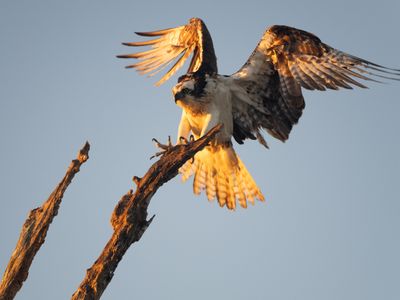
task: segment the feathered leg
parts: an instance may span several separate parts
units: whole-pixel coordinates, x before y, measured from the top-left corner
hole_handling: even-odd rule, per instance
[[[180,144],[182,141],[182,139],[187,140],[188,137],[191,130],[191,128],[185,112],[186,111],[182,110],[181,120],[180,121],[178,129],[177,142],[177,144]]]

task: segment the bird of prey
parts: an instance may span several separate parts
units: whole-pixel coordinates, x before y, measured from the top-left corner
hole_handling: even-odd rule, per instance
[[[193,187],[194,193],[199,194],[204,189],[209,200],[217,198],[219,205],[232,209],[236,209],[236,201],[245,209],[248,201],[253,204],[255,199],[263,201],[264,197],[254,180],[233,148],[232,137],[241,145],[246,139],[257,140],[267,148],[269,148],[260,130],[265,130],[273,137],[283,142],[287,140],[294,124],[298,122],[305,105],[301,89],[320,90],[358,87],[363,88],[367,87],[358,80],[371,81],[378,81],[370,76],[400,80],[400,70],[385,67],[338,50],[324,43],[315,35],[305,31],[287,26],[275,25],[267,28],[257,46],[243,66],[236,72],[228,76],[218,74],[217,61],[210,33],[202,20],[198,18],[192,18],[187,25],[149,32],[135,32],[141,36],[154,38],[139,42],[122,43],[127,46],[151,46],[149,50],[132,54],[119,55],[118,58],[134,58],[140,61],[126,67],[136,69],[141,74],[153,75],[161,71],[170,63],[175,62],[155,85],[160,85],[170,78],[192,54],[189,67],[185,75],[179,77],[178,82],[173,88],[175,103],[183,109],[178,131],[178,143],[192,135],[197,139],[207,133],[209,129],[220,123],[224,126],[210,145],[196,154],[193,161],[188,161],[180,170],[184,181],[194,174]]]

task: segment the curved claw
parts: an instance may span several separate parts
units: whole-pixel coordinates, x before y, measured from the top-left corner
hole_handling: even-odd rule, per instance
[[[161,149],[161,151],[157,152],[152,156],[151,155],[150,160],[154,158],[162,155],[173,147],[173,145],[171,141],[171,136],[168,136],[168,143],[167,145],[160,143],[157,139],[153,138],[152,139],[152,140],[156,145],[157,148]]]
[[[191,143],[195,141],[194,135],[192,133],[189,138],[189,140]],[[195,159],[194,155],[191,159],[191,163],[193,164],[195,160]]]
[[[156,146],[157,147],[163,150],[167,150],[171,147],[172,147],[171,139],[169,135],[168,139],[168,143],[167,145],[160,143],[157,139],[153,138],[152,141],[155,142]]]
[[[180,138],[179,136],[179,140],[180,144],[188,144],[189,142],[186,137],[181,136]]]
[[[151,160],[156,157],[163,155],[167,150],[163,150],[165,151],[156,152],[153,156],[150,157],[150,161]]]

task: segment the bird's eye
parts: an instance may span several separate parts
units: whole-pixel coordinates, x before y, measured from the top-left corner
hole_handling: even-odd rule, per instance
[[[182,91],[182,93],[186,94],[190,94],[191,90],[188,88],[183,88]]]

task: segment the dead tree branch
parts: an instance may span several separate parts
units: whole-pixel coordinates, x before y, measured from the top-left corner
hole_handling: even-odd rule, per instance
[[[111,218],[111,223],[114,229],[114,233],[108,242],[100,255],[93,265],[87,271],[84,279],[77,290],[72,296],[72,300],[89,300],[99,299],[109,283],[112,279],[119,262],[132,243],[139,241],[141,237],[152,221],[154,216],[147,220],[147,209],[151,199],[159,187],[177,175],[180,167],[188,160],[194,157],[196,153],[204,148],[213,138],[221,128],[220,124],[211,130],[207,135],[196,141],[185,144],[173,146],[168,148],[157,162],[153,164],[143,178],[134,177],[133,179],[137,186],[135,193],[131,190],[121,198],[114,211]]]
[[[28,275],[31,264],[36,254],[45,240],[48,229],[53,219],[57,214],[65,191],[74,177],[79,171],[82,164],[88,160],[90,146],[87,142],[81,150],[80,150],[76,159],[72,161],[63,179],[51,194],[48,199],[41,207],[31,210],[28,217],[23,226],[15,249],[11,257],[2,279],[0,286],[0,300],[9,300],[14,299],[15,295],[21,288]]]

